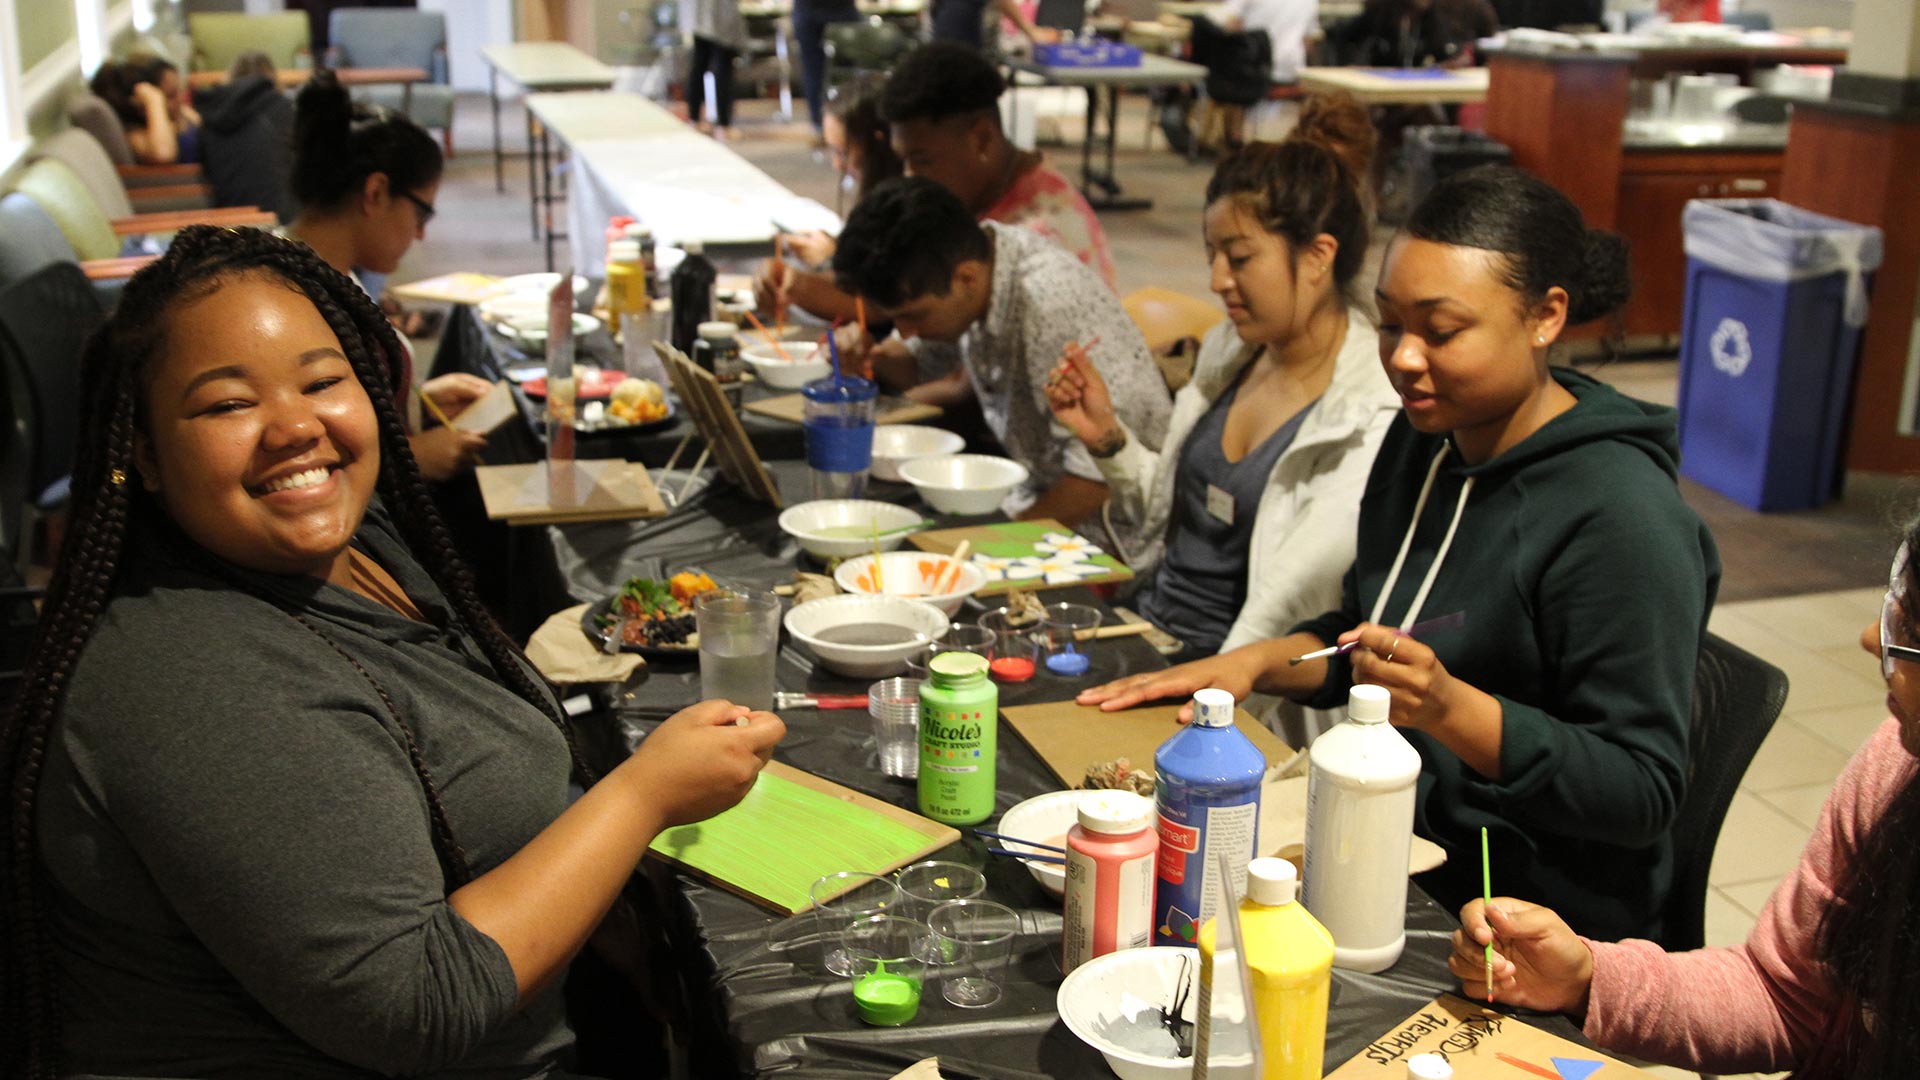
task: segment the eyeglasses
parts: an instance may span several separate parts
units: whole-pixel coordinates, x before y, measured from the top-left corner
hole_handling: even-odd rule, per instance
[[[437,213],[436,207],[431,203],[410,192],[404,190],[399,193],[415,206],[418,219],[418,227],[424,229]]]
[[[1904,544],[1895,557],[1890,576],[1889,588],[1884,599],[1880,622],[1880,653],[1883,679],[1891,679],[1894,672],[1896,659],[1920,663],[1920,648],[1894,644],[1897,629],[1907,626],[1906,614],[1899,598],[1904,588],[1903,579],[1906,575],[1909,553]]]

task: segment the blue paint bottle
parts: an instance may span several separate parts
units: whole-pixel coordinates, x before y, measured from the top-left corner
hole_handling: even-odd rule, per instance
[[[1246,867],[1256,855],[1261,785],[1266,767],[1265,755],[1234,726],[1235,701],[1228,691],[1211,688],[1198,691],[1193,698],[1193,722],[1164,742],[1155,753],[1158,826],[1161,842],[1158,862],[1154,944],[1195,946],[1199,926],[1216,913],[1223,892],[1218,869],[1223,853],[1234,875],[1234,895],[1244,894]]]

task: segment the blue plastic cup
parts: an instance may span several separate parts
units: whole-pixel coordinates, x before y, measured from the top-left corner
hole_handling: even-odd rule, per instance
[[[802,390],[805,404],[803,425],[807,463],[809,467],[812,499],[861,498],[871,465],[877,387],[873,381],[864,378],[830,376],[807,384]]]

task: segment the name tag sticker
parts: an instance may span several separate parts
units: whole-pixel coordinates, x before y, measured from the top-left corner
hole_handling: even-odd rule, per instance
[[[1213,484],[1208,484],[1206,495],[1207,512],[1223,524],[1231,526],[1234,521],[1235,500],[1231,493]]]

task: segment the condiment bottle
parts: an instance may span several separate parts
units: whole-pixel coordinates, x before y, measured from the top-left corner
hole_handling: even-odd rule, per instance
[[[995,812],[998,689],[987,677],[987,658],[972,653],[950,652],[937,655],[928,664],[929,677],[920,687],[920,762],[917,782],[918,808],[923,815],[938,822],[956,825],[978,824]]]
[[[1239,903],[1239,947],[1246,957],[1253,998],[1249,1011],[1259,1030],[1262,1066],[1259,1080],[1317,1080],[1321,1077],[1335,943],[1324,927],[1296,899],[1298,878],[1292,863],[1276,858],[1258,858],[1248,865],[1246,897]],[[1196,1080],[1205,1077],[1214,987],[1218,919],[1209,919],[1200,931],[1201,982],[1196,1023]]]
[[[1155,944],[1194,945],[1199,925],[1216,912],[1221,890],[1217,860],[1224,854],[1235,871],[1234,892],[1243,892],[1245,867],[1256,854],[1260,790],[1266,766],[1265,755],[1234,727],[1235,700],[1228,691],[1212,688],[1198,690],[1193,699],[1193,722],[1162,743],[1155,753],[1156,791],[1161,846],[1158,861]]]
[[[737,326],[733,323],[717,320],[701,323],[697,330],[697,338],[692,359],[700,366],[714,373],[717,379],[724,382],[738,380],[742,368],[741,349]]]
[[[1121,950],[1151,945],[1154,922],[1155,865],[1159,846],[1152,801],[1133,792],[1106,790],[1083,795],[1077,806],[1077,822],[1067,834],[1066,844],[1063,970],[1067,973],[1095,957]]]
[[[698,241],[687,241],[684,245],[685,257],[672,273],[670,283],[671,315],[671,344],[677,350],[691,356],[700,324],[712,321],[714,317],[714,294],[717,272],[713,264],[703,255],[703,244]]]
[[[1334,936],[1336,966],[1362,972],[1377,972],[1394,965],[1404,946],[1408,866],[1417,782],[1422,767],[1418,752],[1388,721],[1391,699],[1386,688],[1364,684],[1351,687],[1348,718],[1316,738],[1310,758],[1303,901]]]
[[[607,326],[614,335],[619,335],[624,325],[623,315],[646,311],[646,302],[642,280],[644,274],[638,244],[622,238],[610,244],[606,266]]]
[[[643,284],[645,297],[650,300],[656,298],[659,293],[657,252],[655,239],[652,231],[646,224],[635,222],[625,228],[625,237],[638,245],[643,272]]]

